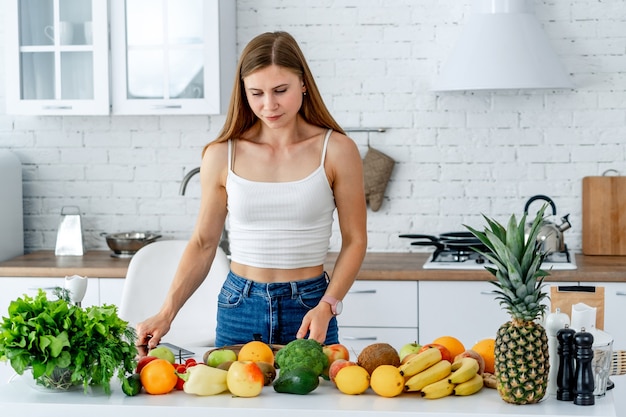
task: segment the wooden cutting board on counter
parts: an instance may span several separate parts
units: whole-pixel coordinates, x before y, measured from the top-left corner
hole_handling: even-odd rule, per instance
[[[626,255],[626,176],[594,176],[583,178],[582,195],[582,237],[583,255]]]

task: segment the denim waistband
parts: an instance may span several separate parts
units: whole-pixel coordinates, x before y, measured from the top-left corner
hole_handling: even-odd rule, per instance
[[[256,282],[240,276],[230,271],[224,284],[224,288],[230,288],[241,293],[245,296],[257,295],[270,296],[297,296],[303,293],[318,290],[327,286],[329,279],[328,275],[325,271],[321,275],[308,279],[288,282],[268,283],[264,283]]]

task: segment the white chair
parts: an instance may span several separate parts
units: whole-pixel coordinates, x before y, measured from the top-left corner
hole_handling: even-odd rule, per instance
[[[120,317],[134,327],[138,323],[157,313],[163,303],[186,245],[188,241],[178,240],[164,240],[152,243],[141,248],[130,261],[124,285],[119,313]],[[214,346],[217,306],[217,296],[230,268],[228,258],[222,249],[218,248],[212,266],[206,279],[183,306],[172,323],[170,330],[161,340],[183,347],[187,346]]]

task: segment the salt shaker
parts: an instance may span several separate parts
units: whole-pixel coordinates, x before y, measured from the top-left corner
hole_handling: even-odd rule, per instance
[[[545,326],[548,338],[549,356],[549,362],[550,366],[548,379],[547,394],[550,395],[555,395],[557,391],[557,383],[559,363],[558,346],[558,342],[556,336],[558,331],[570,325],[569,315],[561,312],[560,308],[556,308],[554,313],[551,313],[546,317]]]
[[[595,401],[594,393],[595,385],[592,366],[593,354],[592,344],[594,339],[591,333],[586,332],[584,328],[580,328],[582,330],[574,335],[574,343],[576,352],[575,383],[575,393],[574,404],[579,405],[594,405]]]
[[[558,342],[558,346],[557,350],[559,358],[559,363],[557,375],[557,400],[570,401],[574,400],[574,390],[575,386],[574,381],[574,366],[575,360],[574,337],[576,332],[567,325],[562,329],[558,330],[556,336]]]

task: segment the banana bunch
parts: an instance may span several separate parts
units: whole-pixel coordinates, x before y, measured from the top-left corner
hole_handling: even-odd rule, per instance
[[[405,386],[404,391],[409,392],[419,391],[424,398],[435,399],[452,395],[465,396],[475,394],[483,388],[483,378],[479,373],[479,365],[476,359],[469,357],[460,358],[452,363],[442,359],[440,352],[437,360],[437,354],[430,352],[437,349],[429,349],[419,354],[404,364],[400,366],[400,372],[405,378]]]

